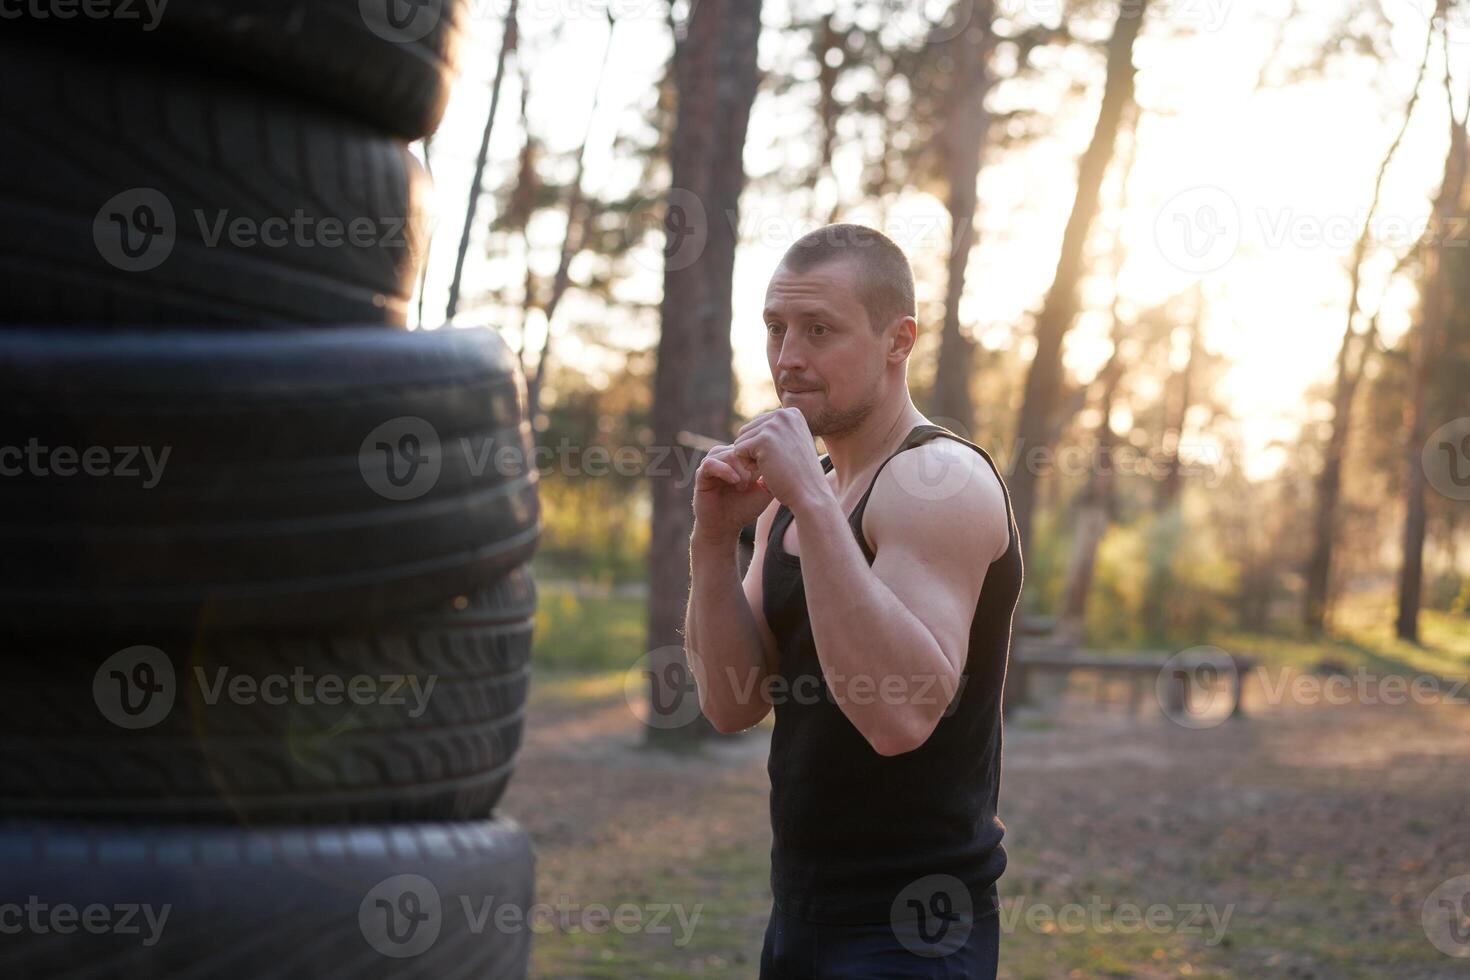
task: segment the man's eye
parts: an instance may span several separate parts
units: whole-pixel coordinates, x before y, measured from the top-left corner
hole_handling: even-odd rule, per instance
[[[814,333],[817,332],[825,333],[828,332],[829,328],[822,324],[815,324],[812,329]]]
[[[768,333],[773,333],[779,330],[780,326],[776,324],[767,324]]]

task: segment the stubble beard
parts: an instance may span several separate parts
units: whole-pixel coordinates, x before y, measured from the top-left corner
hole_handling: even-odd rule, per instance
[[[815,418],[808,418],[808,425],[813,437],[841,437],[858,429],[869,416],[878,403],[878,394],[870,389],[870,394],[863,402],[850,408],[841,409],[824,406],[819,410]]]

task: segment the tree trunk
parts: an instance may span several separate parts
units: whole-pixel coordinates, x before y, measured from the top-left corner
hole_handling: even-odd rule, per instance
[[[1053,642],[1066,647],[1080,646],[1084,637],[1086,604],[1093,576],[1098,548],[1109,524],[1109,501],[1111,493],[1111,475],[1095,474],[1079,504],[1076,520],[1075,541],[1063,589],[1061,607],[1052,636]]]
[[[520,233],[524,271],[522,300],[519,312],[519,339],[516,355],[524,377],[530,378],[526,363],[527,331],[531,312],[536,308],[538,288],[536,276],[530,261],[532,249],[528,233],[528,226],[534,207],[535,194],[540,184],[535,165],[536,144],[532,136],[528,109],[530,84],[529,74],[522,65],[521,78],[520,119],[523,142],[518,168],[515,191],[510,202],[507,216]],[[535,424],[534,416],[527,414],[528,418]]]
[[[498,106],[507,57],[517,47],[517,12],[518,0],[510,0],[507,11],[502,42],[498,56],[496,72],[493,81],[490,104],[469,192],[466,215],[457,254],[446,310],[446,321],[452,320],[458,308],[464,266],[468,252],[481,194],[493,125]]]
[[[1354,330],[1362,268],[1385,175],[1409,125],[1428,64],[1434,32],[1426,32],[1423,55],[1400,129],[1381,161],[1369,209],[1352,257],[1348,310],[1344,333],[1337,360],[1337,379],[1333,402],[1334,411],[1322,469],[1317,478],[1312,550],[1306,567],[1302,614],[1304,627],[1309,636],[1321,635],[1326,625],[1337,511],[1341,493],[1341,473],[1348,434],[1353,397],[1364,366],[1371,355],[1374,325],[1361,338]],[[1354,368],[1352,361],[1352,349],[1357,339],[1362,339],[1360,356]]]
[[[1156,484],[1152,509],[1155,519],[1149,539],[1149,573],[1145,588],[1142,618],[1147,636],[1154,642],[1164,642],[1169,634],[1170,625],[1167,614],[1174,578],[1172,559],[1177,546],[1182,525],[1180,445],[1192,397],[1192,379],[1200,348],[1200,332],[1204,308],[1203,291],[1197,282],[1194,291],[1195,311],[1188,328],[1190,340],[1186,362],[1166,387],[1163,428],[1160,441],[1166,446],[1164,478]],[[1177,389],[1177,396],[1169,397],[1170,389]]]
[[[1427,396],[1429,368],[1436,356],[1440,338],[1447,329],[1449,298],[1442,251],[1446,243],[1436,242],[1426,249],[1420,329],[1408,341],[1412,345],[1408,403],[1405,410],[1407,431],[1406,452],[1406,502],[1396,624],[1397,637],[1417,643],[1419,639],[1418,620],[1422,603],[1423,551],[1427,521],[1425,477],[1422,461],[1422,448],[1427,435]],[[1436,234],[1449,230],[1460,203],[1466,177],[1467,137],[1465,119],[1455,119],[1452,113],[1450,141],[1441,188],[1434,209]]]
[[[1094,458],[1087,484],[1078,503],[1075,540],[1062,593],[1061,607],[1053,633],[1053,640],[1063,646],[1080,646],[1085,633],[1086,606],[1096,563],[1096,554],[1113,514],[1113,488],[1112,455],[1118,440],[1111,426],[1112,405],[1125,368],[1121,353],[1124,331],[1116,285],[1127,256],[1121,221],[1115,230],[1112,251],[1112,273],[1115,286],[1110,305],[1112,352],[1097,377],[1102,386],[1099,408],[1101,417],[1096,428]],[[1136,158],[1136,138],[1131,140],[1121,169],[1118,209],[1120,214],[1126,212],[1128,200],[1127,188]],[[1135,111],[1125,116],[1125,127],[1136,134],[1137,115]]]
[[[577,164],[566,208],[567,218],[559,259],[545,311],[546,333],[539,356],[535,375],[528,384],[527,415],[534,420],[539,410],[543,379],[548,368],[553,336],[552,331],[554,315],[570,283],[570,264],[580,250],[595,217],[594,210],[586,205],[584,188],[586,152],[602,91],[604,79],[616,32],[616,23],[609,14],[609,36],[595,84],[593,102],[578,153]]]
[[[1114,350],[1100,373],[1103,389],[1099,407],[1101,415],[1095,434],[1095,453],[1088,482],[1078,501],[1075,540],[1062,593],[1061,607],[1052,639],[1060,645],[1073,646],[1081,644],[1084,635],[1086,606],[1095,567],[1096,553],[1113,515],[1113,486],[1112,457],[1117,440],[1110,421],[1115,395],[1123,373],[1123,366],[1119,351],[1121,332],[1115,304],[1113,335]]]
[[[974,360],[974,341],[961,333],[959,307],[965,284],[968,260],[975,243],[974,229],[977,203],[977,182],[989,121],[984,102],[989,87],[987,67],[992,38],[991,27],[992,11],[989,0],[958,0],[957,16],[968,16],[967,26],[950,46],[954,67],[947,105],[944,138],[951,234],[944,318],[931,409],[942,420],[956,423],[961,434],[974,432],[975,420],[970,384]]]
[[[432,247],[432,235],[426,243],[419,273],[415,323],[417,329],[425,329],[425,309],[426,287]],[[425,172],[431,182],[433,179],[432,151],[433,141],[433,133],[423,139],[423,151]]]
[[[1316,481],[1316,507],[1313,524],[1313,549],[1307,567],[1303,623],[1309,635],[1320,635],[1325,628],[1328,608],[1332,548],[1336,527],[1336,515],[1341,496],[1341,478],[1353,399],[1365,365],[1373,352],[1372,328],[1362,336],[1352,331],[1345,331],[1338,355],[1333,418],[1322,469]],[[1360,350],[1355,364],[1352,359],[1354,345]]]
[[[676,440],[680,428],[713,435],[729,433],[732,410],[731,299],[739,198],[745,181],[742,154],[750,111],[759,80],[757,60],[761,7],[759,0],[702,0],[692,8],[685,39],[678,43],[674,56],[678,95],[677,117],[670,152],[672,186],[667,207],[664,283],[652,413],[654,449],[650,471],[652,518],[647,646],[650,652],[651,711],[676,713],[683,697],[695,697],[692,682],[667,689],[669,663],[677,661],[677,676],[690,678],[683,652],[682,625],[689,592],[689,543],[693,520],[693,484],[672,461],[685,451]],[[646,736],[654,743],[702,738],[713,730],[701,715],[693,724],[678,726],[649,725]]]
[[[1163,513],[1177,502],[1182,485],[1180,451],[1182,437],[1193,395],[1192,384],[1195,363],[1200,351],[1202,321],[1204,312],[1204,296],[1198,282],[1194,290],[1195,314],[1189,325],[1190,344],[1186,362],[1176,377],[1179,393],[1174,405],[1170,407],[1165,424],[1164,438],[1173,437],[1172,445],[1167,452],[1164,479],[1158,484],[1154,507],[1156,513]]]
[[[1148,7],[1148,0],[1122,4],[1108,46],[1107,74],[1102,102],[1092,139],[1080,162],[1076,196],[1064,234],[1055,276],[1035,324],[1036,350],[1027,375],[1015,442],[1012,472],[1009,482],[1014,514],[1023,542],[1029,532],[1037,494],[1038,476],[1030,454],[1050,445],[1062,384],[1061,344],[1077,313],[1079,281],[1082,275],[1085,246],[1098,209],[1101,185],[1111,158],[1124,114],[1134,101],[1133,49]]]

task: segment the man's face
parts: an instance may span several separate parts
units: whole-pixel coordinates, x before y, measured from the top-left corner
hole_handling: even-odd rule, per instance
[[[856,285],[856,263],[834,259],[799,275],[780,265],[769,283],[764,306],[768,361],[782,407],[800,408],[814,436],[837,436],[855,429],[879,402],[883,380],[884,338],[872,329],[865,309],[859,301]]]

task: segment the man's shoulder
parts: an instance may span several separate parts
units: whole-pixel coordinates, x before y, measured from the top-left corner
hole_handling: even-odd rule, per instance
[[[963,539],[970,549],[999,558],[1009,546],[1009,512],[1006,489],[991,463],[971,445],[949,437],[937,436],[895,455],[884,467],[874,486],[868,509],[875,518],[870,522],[865,512],[864,521],[876,540],[888,530],[897,530],[906,536],[930,534]]]

